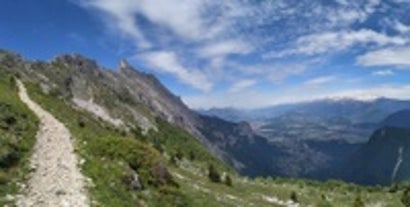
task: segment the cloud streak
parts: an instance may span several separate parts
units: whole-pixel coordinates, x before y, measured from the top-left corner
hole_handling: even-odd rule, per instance
[[[204,91],[208,91],[212,88],[212,84],[202,72],[196,69],[188,69],[183,66],[178,59],[177,55],[175,53],[168,51],[160,51],[156,52],[145,53],[142,55],[134,57],[149,65],[152,69],[157,70],[161,73],[171,74],[176,76],[180,81],[188,85],[193,87]]]

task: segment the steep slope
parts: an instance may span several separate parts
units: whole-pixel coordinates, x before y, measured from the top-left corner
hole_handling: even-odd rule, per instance
[[[78,162],[77,158],[74,154],[74,150],[70,133],[65,126],[37,104],[30,99],[24,86],[20,81],[17,81],[19,88],[19,95],[21,99],[40,119],[40,129],[37,135],[37,139],[31,161],[31,165],[34,170],[29,181],[27,188],[23,189],[25,194],[18,199],[17,206],[74,206],[83,207],[90,205],[87,197],[87,193],[85,187],[85,180],[77,166]]]
[[[33,80],[40,83],[43,91],[60,97],[70,101],[79,107],[91,112],[100,118],[117,125],[123,125],[128,128],[141,127],[145,132],[151,129],[155,129],[155,118],[158,117],[185,129],[196,137],[216,155],[222,159],[223,153],[211,145],[208,141],[197,129],[200,124],[200,121],[196,113],[190,110],[180,99],[171,93],[152,75],[140,72],[131,67],[126,61],[121,61],[117,69],[113,70],[104,69],[97,65],[95,61],[91,60],[80,55],[62,55],[55,58],[50,62],[32,62],[23,60],[20,56],[9,52],[3,51],[0,56],[0,64],[10,71],[19,74],[25,78]]]
[[[410,110],[402,110],[392,114],[379,124],[380,128],[374,132],[369,141],[361,147],[348,160],[344,167],[345,169],[342,178],[358,183],[365,184],[378,184],[387,185],[393,182],[398,182],[410,179],[410,154],[408,150],[410,147]]]
[[[392,183],[410,179],[410,154],[408,149],[410,149],[410,130],[406,129],[391,127],[386,127],[378,130],[372,135],[368,143],[363,146],[349,159],[348,163],[344,166],[346,170],[344,179],[357,183],[374,185],[379,184],[384,185],[388,185]]]
[[[117,126],[129,129],[142,128],[144,134],[151,129],[157,130],[156,118],[160,118],[186,130],[195,137],[212,152],[212,154],[236,167],[244,164],[234,156],[221,147],[217,143],[213,143],[211,137],[207,137],[205,133],[213,134],[203,130],[209,123],[208,119],[191,110],[176,96],[171,93],[152,75],[140,72],[131,67],[126,61],[121,61],[116,70],[110,70],[99,67],[96,62],[79,55],[64,55],[56,57],[50,62],[32,62],[23,60],[20,56],[4,51],[0,57],[0,64],[4,65],[9,71],[16,73],[29,80],[39,83],[44,92],[70,102],[76,106],[92,113],[99,118]],[[239,126],[238,124],[230,123],[231,130]],[[234,139],[241,139],[241,136],[234,136]]]

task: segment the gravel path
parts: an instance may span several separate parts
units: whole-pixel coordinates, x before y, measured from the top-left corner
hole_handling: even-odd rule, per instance
[[[30,161],[33,171],[30,176],[28,183],[22,190],[22,195],[18,196],[17,201],[17,206],[24,207],[30,207],[34,206],[45,207],[81,207],[89,206],[89,201],[87,197],[87,193],[85,187],[85,180],[78,167],[78,161],[76,156],[73,151],[73,147],[70,133],[66,127],[48,112],[42,108],[36,103],[31,100],[27,94],[26,89],[22,83],[18,80],[19,94],[20,98],[39,118],[41,123],[40,128],[37,134],[37,141],[34,147],[34,151]]]

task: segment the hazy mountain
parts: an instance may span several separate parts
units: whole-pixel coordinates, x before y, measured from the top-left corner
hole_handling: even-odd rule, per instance
[[[300,103],[284,104],[259,109],[247,110],[240,110],[231,108],[223,109],[219,109],[215,108],[201,111],[199,112],[209,115],[217,116],[224,119],[241,120],[262,120],[269,119],[289,113],[296,113],[303,114],[307,116],[326,118],[338,117],[342,117],[347,119],[354,123],[378,123],[391,114],[397,111],[410,108],[410,101],[384,98],[380,98],[373,100],[366,101],[350,99],[326,99]]]
[[[388,116],[384,121],[380,123],[380,127],[393,127],[406,128],[410,128],[410,109],[406,109],[408,110],[402,110]]]

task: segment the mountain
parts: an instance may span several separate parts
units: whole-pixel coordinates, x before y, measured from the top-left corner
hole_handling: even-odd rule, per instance
[[[185,129],[196,137],[219,157],[223,157],[223,153],[212,147],[211,143],[197,130],[201,123],[200,118],[183,103],[179,97],[175,96],[171,93],[152,75],[140,72],[131,67],[126,61],[122,60],[116,70],[111,70],[102,68],[94,61],[80,55],[72,54],[59,56],[48,62],[42,62],[38,61],[32,62],[23,60],[20,56],[4,51],[0,60],[0,64],[5,66],[5,69],[18,74],[26,79],[39,83],[43,91],[63,98],[69,101],[76,106],[90,112],[98,117],[115,125],[128,128],[141,127],[146,132],[151,129],[156,130],[155,119],[158,117]],[[137,123],[135,127],[133,123]]]
[[[347,119],[354,123],[378,123],[391,114],[397,111],[410,108],[410,101],[382,98],[367,101],[351,99],[345,98],[347,99],[325,99],[298,103],[282,104],[264,108],[248,110],[241,110],[229,108],[227,109],[219,109],[215,108],[207,110],[202,110],[199,112],[209,115],[217,116],[224,119],[232,119],[236,121],[257,120],[263,120],[270,119],[289,113],[296,113],[303,114],[307,116],[311,116],[323,118],[342,117]]]
[[[348,99],[330,100],[320,100],[311,102],[282,105],[262,109],[248,110],[243,112],[233,109],[227,110],[230,119],[248,121],[259,136],[266,138],[272,149],[267,151],[275,151],[271,154],[270,163],[271,169],[257,167],[252,170],[259,169],[257,173],[263,175],[266,171],[274,175],[320,179],[340,178],[361,183],[360,179],[355,180],[357,172],[345,173],[352,176],[342,176],[339,172],[344,171],[339,168],[349,169],[350,159],[359,155],[354,154],[369,142],[375,130],[385,126],[394,126],[398,127],[409,126],[407,121],[410,105],[409,101],[380,98],[372,101],[363,101]],[[223,109],[213,109],[206,112],[208,114],[216,114],[220,117],[228,116]],[[291,163],[286,165],[281,163]]]
[[[410,167],[409,163],[410,159],[410,154],[408,150],[410,147],[410,130],[401,128],[391,127],[385,127],[375,131],[368,143],[359,148],[357,152],[354,153],[344,166],[345,171],[342,177],[345,180],[368,185],[388,185],[392,183],[410,179]]]
[[[257,176],[262,175],[274,175],[278,174],[276,169],[265,170],[264,158],[270,159],[281,150],[256,134],[246,122],[236,123],[213,118],[208,116],[200,115],[188,108],[180,99],[169,91],[152,75],[141,72],[133,68],[126,61],[122,60],[116,70],[110,70],[102,68],[94,61],[77,54],[62,55],[55,58],[51,62],[31,61],[24,60],[18,55],[4,51],[0,57],[0,63],[7,70],[16,74],[26,80],[40,85],[42,91],[63,100],[76,107],[86,111],[101,119],[118,127],[130,130],[140,127],[144,134],[152,130],[158,130],[158,119],[164,120],[187,131],[211,151],[213,155],[224,161],[247,175]],[[251,158],[244,157],[243,152],[249,151],[257,153]],[[267,148],[262,152],[264,157],[257,157],[260,148]],[[254,163],[260,162],[255,168]],[[253,174],[249,173],[252,169]],[[232,147],[237,145],[241,147]]]
[[[410,110],[401,110],[389,116],[379,124],[380,128],[373,133],[368,142],[364,144],[353,154],[350,157],[345,164],[342,178],[354,182],[364,184],[369,184],[373,185],[378,184],[387,185],[393,182],[398,182],[410,179],[410,154],[408,150],[410,147]]]
[[[117,127],[130,131],[141,128],[143,134],[158,130],[159,120],[164,120],[187,131],[208,149],[212,154],[230,165],[243,175],[254,177],[259,176],[269,176],[304,177],[319,178],[318,173],[325,169],[329,168],[329,164],[333,162],[334,158],[302,142],[280,142],[269,140],[255,132],[249,123],[244,121],[235,123],[214,117],[199,114],[191,110],[176,96],[171,93],[152,75],[140,72],[132,67],[125,61],[121,61],[116,70],[110,70],[102,68],[94,61],[80,55],[60,55],[49,62],[31,61],[23,60],[20,56],[5,51],[0,59],[0,64],[4,66],[6,70],[17,74],[25,80],[38,84],[43,92],[62,100],[75,107],[92,114],[96,117]]]
[[[366,142],[371,133],[377,126],[370,124],[379,119],[373,118],[384,115],[390,111],[406,107],[410,103],[403,101],[381,99],[370,102],[366,102],[350,100],[326,100],[314,102],[279,106],[258,111],[269,111],[274,114],[281,114],[271,118],[265,118],[260,126],[254,129],[245,121],[235,123],[211,116],[201,115],[190,109],[176,96],[171,93],[152,75],[140,72],[123,60],[115,70],[110,70],[102,68],[94,61],[80,55],[75,54],[58,56],[49,62],[31,61],[23,60],[20,56],[4,51],[0,59],[0,64],[4,65],[6,69],[39,84],[44,92],[64,99],[74,106],[91,113],[97,117],[116,126],[129,129],[140,128],[145,133],[151,130],[157,130],[158,126],[156,119],[162,119],[187,131],[195,137],[203,144],[216,156],[228,163],[244,175],[253,176],[265,176],[270,175],[308,177],[316,178],[318,174],[326,174],[328,168],[340,158],[340,154],[336,156],[329,149],[336,143],[342,143],[345,157],[356,147],[355,143]],[[370,114],[369,122],[356,122],[358,117],[364,116]],[[257,116],[252,117],[250,111],[243,111],[242,117],[246,116],[252,120]],[[239,112],[231,109],[231,115]],[[287,161],[294,164],[286,165]],[[263,113],[267,117],[269,113]]]
[[[121,62],[116,70],[103,69],[93,61],[80,55],[62,55],[49,62],[28,61],[13,53],[2,51],[0,57],[0,144],[0,206],[13,206],[20,188],[24,188],[30,172],[36,171],[35,166],[30,166],[26,160],[33,148],[38,122],[34,114],[18,99],[16,81],[25,85],[29,97],[69,130],[74,147],[73,151],[79,158],[79,167],[86,178],[87,189],[92,203],[101,206],[274,206],[349,206],[362,195],[365,199],[365,203],[371,205],[378,202],[391,206],[399,206],[402,189],[385,196],[385,189],[367,188],[341,182],[320,182],[297,179],[278,178],[274,176],[322,178],[318,172],[326,172],[339,161],[331,157],[343,156],[350,148],[350,143],[311,141],[278,142],[267,139],[255,133],[249,123],[244,121],[236,123],[214,117],[197,114],[184,105],[177,96],[172,95],[154,76],[134,70],[125,60]],[[237,172],[220,160],[221,159],[235,168]],[[63,163],[56,168],[65,168]],[[245,178],[239,174],[252,176]],[[355,190],[362,192],[359,196]],[[334,120],[338,123],[344,120]]]
[[[388,116],[384,121],[379,124],[381,128],[382,127],[391,127],[406,128],[410,128],[410,109],[406,109],[408,110],[402,110]]]

